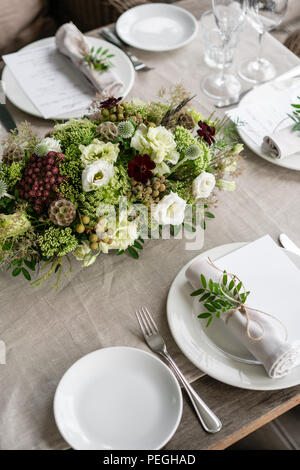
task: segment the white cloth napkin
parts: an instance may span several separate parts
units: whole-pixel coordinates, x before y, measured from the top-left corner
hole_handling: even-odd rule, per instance
[[[84,36],[73,23],[66,23],[59,28],[56,34],[56,46],[60,52],[70,58],[72,62],[87,78],[93,85],[99,93],[105,97],[114,96],[119,96],[120,90],[122,88],[123,84],[114,71],[110,69],[102,73],[90,67],[84,59],[86,55],[90,53],[90,47]]]
[[[281,129],[274,133],[270,135],[264,137],[262,147],[263,151],[267,153],[270,156],[275,159],[281,159],[294,154],[297,152],[300,152],[300,134],[292,130],[293,124],[291,126]]]
[[[285,376],[295,367],[300,364],[300,340],[293,343],[286,342],[284,328],[281,328],[277,321],[269,317],[249,309],[248,310],[251,319],[256,320],[263,326],[264,332],[263,338],[256,342],[248,337],[246,329],[246,317],[238,311],[233,314],[226,324],[237,338],[241,341],[257,360],[263,364],[268,374],[272,378],[280,378]],[[200,277],[203,273],[206,279],[212,279],[214,283],[218,282],[222,273],[215,269],[206,258],[195,260],[186,271],[186,276],[192,287],[196,290],[203,287]],[[250,331],[252,336],[257,338],[261,336],[262,332],[261,328],[255,323],[251,321]],[[226,318],[226,314],[220,317],[225,322]],[[214,327],[212,322],[209,328]],[[273,312],[266,312],[271,314]]]

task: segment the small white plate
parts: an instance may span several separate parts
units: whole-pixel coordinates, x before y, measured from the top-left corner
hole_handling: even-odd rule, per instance
[[[126,347],[113,347],[95,351],[85,356],[72,365],[64,375],[57,388],[54,400],[54,414],[57,425],[63,437],[72,448],[79,450],[154,450],[162,448],[171,438],[175,432],[180,422],[182,413],[182,396],[180,387],[173,373],[162,361],[152,354],[138,349]]]
[[[117,47],[101,39],[87,36],[86,38],[91,47],[108,47],[115,56],[113,59],[116,72],[123,83],[123,87],[120,92],[120,96],[126,97],[130,91],[134,83],[135,73],[133,66],[126,54]],[[27,113],[37,117],[43,118],[36,107],[27,96],[10,70],[7,66],[4,67],[2,78],[5,92],[9,100],[18,108]],[[85,109],[81,109],[64,115],[54,116],[50,119],[59,120],[66,120],[83,116],[88,111]],[[55,37],[50,37],[34,42],[21,49],[22,50],[44,46],[45,45],[54,43]]]
[[[181,47],[192,41],[196,35],[198,30],[198,24],[196,19],[193,15],[183,8],[172,5],[160,3],[141,5],[130,9],[121,15],[116,24],[116,30],[120,38],[128,44],[139,49],[150,51],[170,51]]]
[[[239,134],[241,138],[248,147],[257,155],[273,164],[293,170],[300,171],[300,151],[292,155],[286,157],[282,159],[277,159],[270,157],[267,153],[263,152],[261,146],[255,142],[243,131],[243,127],[238,127],[237,129]],[[251,91],[243,98],[239,104],[238,108],[242,106],[246,106],[251,104],[251,102],[259,102],[260,100],[264,100],[264,87],[256,87]]]
[[[273,390],[286,388],[300,384],[300,367],[296,367],[289,375],[280,379],[272,379],[268,377],[263,366],[259,365],[255,360],[226,328],[221,320],[217,328],[213,331],[205,328],[205,323],[198,319],[195,310],[194,298],[190,296],[192,289],[185,276],[186,269],[195,259],[209,256],[213,261],[242,247],[246,243],[234,243],[217,247],[202,253],[183,267],[174,280],[170,289],[167,302],[167,314],[170,330],[177,344],[182,351],[194,365],[213,378],[230,385],[242,388],[256,390]],[[285,250],[287,254],[300,270],[300,257]]]

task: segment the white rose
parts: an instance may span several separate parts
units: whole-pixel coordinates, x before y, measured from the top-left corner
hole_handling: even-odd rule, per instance
[[[171,131],[162,126],[156,127],[149,127],[147,135],[147,139],[150,143],[151,149],[152,149],[151,156],[155,162],[160,163],[165,159],[171,163],[176,164],[179,158],[179,154],[176,150],[176,143],[173,135]]]
[[[82,182],[83,190],[87,192],[97,189],[107,184],[111,178],[114,174],[114,169],[113,165],[105,161],[99,160],[91,164],[87,165],[83,171],[82,176]]]
[[[36,146],[34,151],[38,156],[42,156],[46,155],[50,152],[53,152],[60,153],[61,151],[60,141],[53,138],[48,137],[41,140],[39,144]]]
[[[81,152],[81,159],[84,165],[87,165],[93,162],[101,159],[106,161],[112,164],[116,161],[119,153],[119,144],[114,144],[110,142],[105,143],[97,139],[94,139],[91,144],[87,146],[81,145],[78,147]]]
[[[131,140],[131,146],[143,154],[149,154],[152,160],[156,163],[157,167],[154,171],[156,173],[158,172],[163,174],[169,171],[169,168],[166,162],[170,163],[174,165],[178,162],[180,156],[176,149],[176,144],[175,139],[171,131],[162,126],[148,128],[143,124],[141,124],[134,135]]]
[[[200,198],[208,198],[215,186],[216,182],[215,178],[213,174],[206,172],[202,172],[193,182],[193,194],[197,199]]]
[[[149,153],[151,149],[150,146],[149,142],[147,140],[147,127],[143,124],[141,124],[137,129],[134,135],[131,140],[131,147],[142,153]]]
[[[168,195],[164,196],[162,200],[152,209],[152,215],[155,221],[157,221],[161,225],[179,225],[183,223],[184,219],[186,205],[186,201],[178,196],[178,194],[172,192]]]

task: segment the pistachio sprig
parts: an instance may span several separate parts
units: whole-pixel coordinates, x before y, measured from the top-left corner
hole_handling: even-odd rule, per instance
[[[300,104],[292,104],[293,109],[293,113],[287,115],[294,121],[295,125],[293,127],[293,131],[300,131]],[[296,97],[300,100],[300,96]]]
[[[201,273],[201,278],[202,288],[198,289],[190,294],[193,297],[199,296],[199,302],[202,302],[207,311],[198,315],[198,318],[207,319],[206,327],[208,327],[212,321],[214,317],[219,318],[225,313],[237,308],[240,302],[245,303],[250,291],[239,292],[243,289],[243,283],[236,278],[229,276],[227,272],[223,271],[222,283],[216,283],[211,279],[207,280],[205,276]],[[228,297],[232,297],[231,301]]]
[[[113,67],[113,64],[110,59],[115,56],[114,55],[114,54],[109,53],[109,49],[105,49],[104,51],[102,47],[100,47],[95,51],[95,47],[92,47],[90,52],[91,53],[85,56],[85,60],[88,64],[91,67],[101,72],[107,71],[109,68]]]

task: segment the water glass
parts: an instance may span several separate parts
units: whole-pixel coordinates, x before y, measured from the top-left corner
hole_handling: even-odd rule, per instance
[[[207,65],[212,68],[222,69],[223,68],[229,68],[232,64],[238,40],[238,32],[232,35],[224,51],[222,36],[216,22],[215,17],[212,10],[207,11],[201,16],[200,23],[204,52],[204,59]]]

